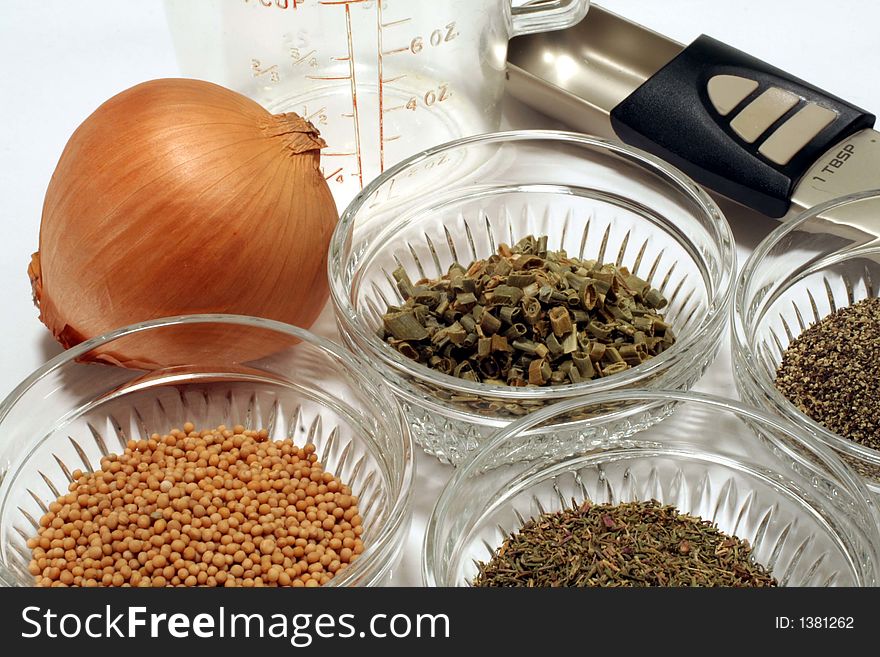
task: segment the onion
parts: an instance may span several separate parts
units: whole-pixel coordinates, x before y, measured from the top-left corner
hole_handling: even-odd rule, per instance
[[[254,101],[222,87],[197,80],[163,79],[137,85],[108,100],[81,124],[66,145],[48,187],[43,208],[38,252],[28,269],[41,320],[65,348],[115,328],[150,319],[192,313],[230,313],[263,317],[307,327],[314,322],[327,300],[326,258],[331,232],[339,215],[319,167],[320,149],[326,145],[312,124],[293,113],[272,115]],[[172,354],[173,344],[151,345],[140,342],[137,353],[115,354],[104,360],[140,366],[189,358],[182,353]]]

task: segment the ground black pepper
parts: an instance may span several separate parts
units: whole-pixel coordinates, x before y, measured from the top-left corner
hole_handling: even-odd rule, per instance
[[[775,385],[780,392],[806,414],[832,431],[866,447],[880,450],[880,298],[870,298],[840,309],[808,328],[788,346],[776,374]]]

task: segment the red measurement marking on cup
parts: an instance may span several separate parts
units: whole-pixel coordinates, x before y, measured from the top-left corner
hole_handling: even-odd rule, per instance
[[[325,175],[325,180],[329,180],[329,179],[334,177],[341,173],[344,169],[343,167],[340,167],[329,175]]]
[[[298,49],[292,49],[291,53],[295,60],[292,62],[292,66],[296,66],[303,63],[311,57],[312,57],[314,61],[314,57],[316,50],[312,49],[309,53],[300,56]],[[309,64],[312,65],[317,65],[317,62],[315,60],[315,64]]]
[[[317,119],[318,123],[325,126],[328,122],[328,118],[326,114],[326,107],[322,107],[314,112],[310,113],[308,112],[308,108],[304,106],[303,111],[303,115],[307,121],[311,122]]]
[[[358,114],[357,97],[357,86],[355,70],[355,62],[353,44],[353,36],[350,7],[350,3],[346,1],[345,6],[346,28],[348,51],[349,73],[352,101],[352,108],[355,133],[356,154],[359,182],[361,189],[363,186],[363,174],[361,157],[362,149]],[[377,4],[382,4],[380,0]]]
[[[405,18],[390,22],[381,24],[381,28],[386,28],[395,26],[403,24],[411,21],[411,17],[409,18]]]
[[[405,53],[409,52],[409,45],[385,50],[384,45],[384,30],[409,23],[413,18],[406,17],[386,22],[383,21],[383,3],[379,0],[377,4],[377,44],[379,113],[378,111],[380,171],[385,171],[385,144],[400,139],[400,135],[388,137],[385,132],[384,115],[389,112],[404,109],[406,105],[398,105],[386,108],[384,102],[385,86],[404,79],[406,75],[385,78],[384,57]]]
[[[277,63],[264,68],[259,59],[251,59],[251,67],[254,77],[259,77],[268,75],[271,81],[277,83],[280,79]]]
[[[303,0],[259,0],[259,4],[266,8],[270,8],[274,7],[282,10],[290,8],[297,9],[299,3],[303,2]],[[246,5],[250,3],[250,0],[245,0]]]
[[[384,28],[382,20],[382,0],[378,0],[376,4],[377,12],[377,19],[378,81],[378,96],[379,108],[378,117],[379,139],[380,173],[384,171],[385,167],[384,140],[384,94],[383,69],[383,58],[384,54],[383,47],[383,30]]]

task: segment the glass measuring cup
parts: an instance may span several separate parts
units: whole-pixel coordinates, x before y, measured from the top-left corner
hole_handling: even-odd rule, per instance
[[[323,170],[339,207],[343,206],[371,179],[402,159],[427,148],[463,136],[498,130],[508,40],[516,35],[566,27],[579,21],[587,12],[590,0],[558,0],[514,8],[508,0],[166,0],[166,9],[182,74],[219,83],[254,98],[272,112],[293,111],[314,122],[329,145],[322,153]]]

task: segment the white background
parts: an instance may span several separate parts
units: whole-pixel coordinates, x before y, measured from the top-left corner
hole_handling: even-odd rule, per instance
[[[36,250],[43,193],[69,134],[102,102],[122,90],[144,80],[178,75],[177,68],[160,0],[42,0],[38,2],[5,2],[0,9],[0,266],[0,398],[6,395],[20,380],[60,351],[36,316],[26,271],[31,253]],[[877,34],[880,4],[869,0],[727,0],[606,0],[600,5],[686,44],[704,32],[758,57],[870,111],[880,111],[880,47]],[[413,526],[402,566],[394,581],[399,584],[418,584],[421,538],[427,514],[451,469],[420,453]],[[737,238],[740,263],[776,222],[723,205]],[[729,396],[736,395],[729,374],[729,354],[723,352],[698,388]],[[505,105],[505,126],[517,128],[557,127],[558,123],[538,115],[512,100]],[[325,312],[316,331],[332,335],[331,315]],[[411,2],[439,2],[443,0],[407,0]]]

